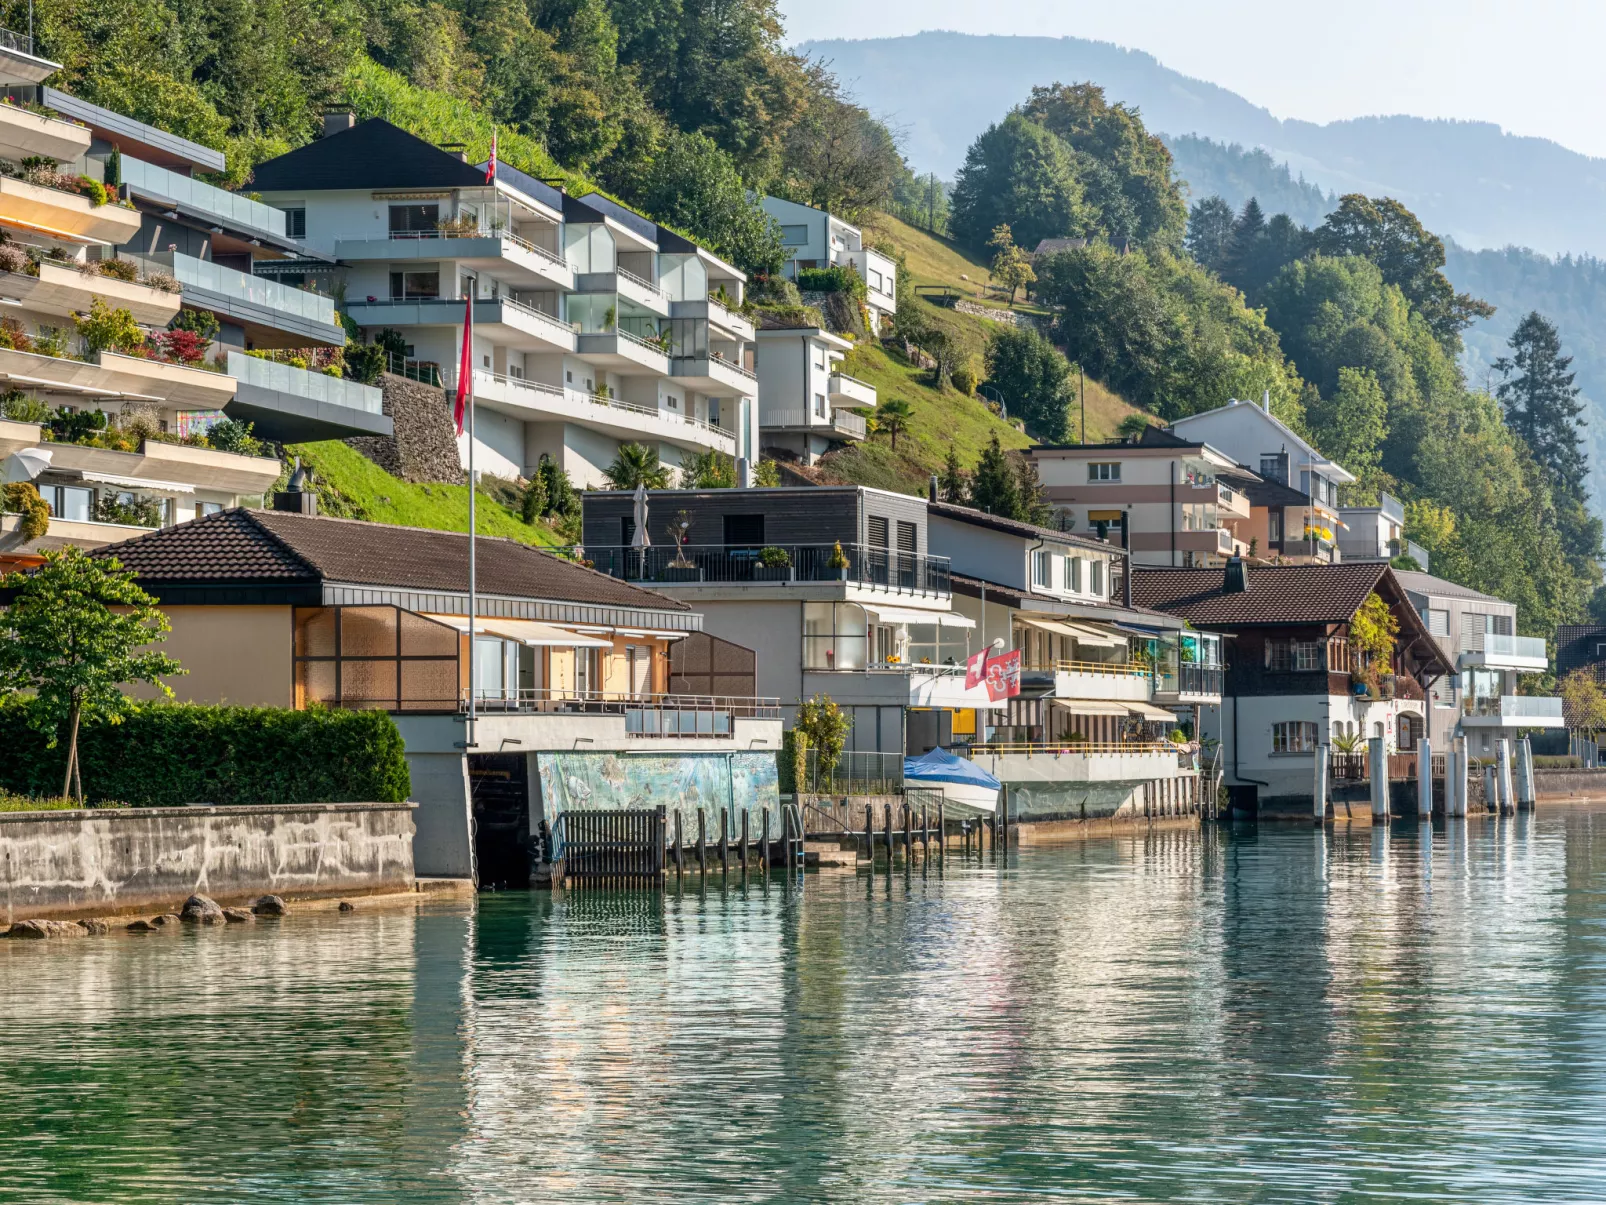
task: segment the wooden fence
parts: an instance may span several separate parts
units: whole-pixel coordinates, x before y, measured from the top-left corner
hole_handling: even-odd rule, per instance
[[[606,888],[660,886],[665,871],[666,813],[662,806],[649,810],[567,811],[560,815],[553,827],[554,880],[577,886]]]

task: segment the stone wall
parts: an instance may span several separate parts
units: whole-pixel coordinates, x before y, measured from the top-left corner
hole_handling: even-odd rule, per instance
[[[394,435],[355,437],[344,441],[392,475],[411,482],[461,483],[465,476],[458,453],[451,404],[441,388],[389,373],[382,375],[383,412],[393,419]]]
[[[197,892],[228,904],[268,893],[301,897],[411,890],[414,876],[412,804],[346,803],[247,807],[193,807],[0,813],[0,902],[6,923],[37,917],[168,908]]]

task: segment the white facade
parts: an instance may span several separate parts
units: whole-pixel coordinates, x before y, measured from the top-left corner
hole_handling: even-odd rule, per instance
[[[408,346],[402,371],[455,389],[468,298],[474,299],[473,384],[476,409],[476,469],[506,477],[530,477],[544,455],[569,472],[577,488],[595,487],[624,442],[646,444],[672,467],[690,454],[710,450],[750,459],[755,449],[758,382],[752,363],[753,326],[740,312],[745,277],[736,268],[603,198],[539,197],[499,176],[490,184],[431,193],[358,189],[271,193],[272,203],[304,212],[307,244],[345,262],[346,310],[371,339],[386,328],[399,331]],[[466,434],[459,449],[467,464]]]
[[[1264,478],[1293,488],[1310,497],[1313,515],[1310,526],[1317,544],[1334,560],[1338,559],[1337,541],[1342,529],[1339,512],[1339,489],[1357,479],[1340,465],[1324,457],[1306,441],[1270,413],[1268,408],[1234,400],[1229,405],[1181,419],[1172,424],[1172,431],[1181,438],[1209,444]],[[1295,539],[1301,533],[1284,533],[1286,539]]]
[[[896,262],[881,253],[865,247],[861,230],[824,210],[766,195],[762,200],[765,211],[779,223],[788,259],[784,270],[789,278],[795,278],[798,268],[850,267],[865,280],[867,288],[866,305],[870,312],[872,333],[879,333],[883,320],[895,314],[897,306]]]
[[[841,362],[852,345],[846,340],[819,327],[766,328],[757,331],[756,364],[759,382],[759,423],[762,446],[790,452],[805,464],[812,464],[835,443],[862,441],[867,434],[864,410],[873,410],[878,401],[875,388],[840,371]]]

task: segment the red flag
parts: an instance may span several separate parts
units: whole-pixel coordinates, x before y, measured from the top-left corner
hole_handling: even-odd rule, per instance
[[[487,165],[485,181],[488,185],[495,180],[497,169],[497,133],[493,127],[493,137],[490,155]]]
[[[1009,653],[988,659],[986,663],[986,683],[989,701],[1019,696],[1020,692],[1021,654],[1018,649]]]
[[[985,665],[987,658],[987,650],[982,650],[966,660],[965,690],[969,690],[981,685],[985,678]]]
[[[457,435],[463,435],[465,416],[472,388],[473,357],[473,294],[474,284],[470,284],[470,292],[465,303],[465,323],[458,375],[458,386],[454,409],[454,418]]]

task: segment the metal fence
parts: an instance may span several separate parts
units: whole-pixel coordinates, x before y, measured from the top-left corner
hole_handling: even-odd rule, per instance
[[[716,545],[654,546],[643,548],[586,545],[586,554],[597,570],[626,581],[672,583],[794,581],[815,582],[842,581],[879,586],[893,590],[944,595],[951,593],[950,558],[917,555],[877,546],[834,544],[745,546]]]
[[[901,753],[864,752],[843,752],[834,767],[821,771],[817,749],[809,749],[806,754],[804,781],[798,785],[801,793],[823,795],[886,795],[900,793],[904,787],[903,768],[905,756]]]
[[[558,816],[552,827],[553,880],[573,885],[602,888],[656,886],[662,884],[665,868],[666,832],[666,809],[662,805],[651,810],[567,811]]]

